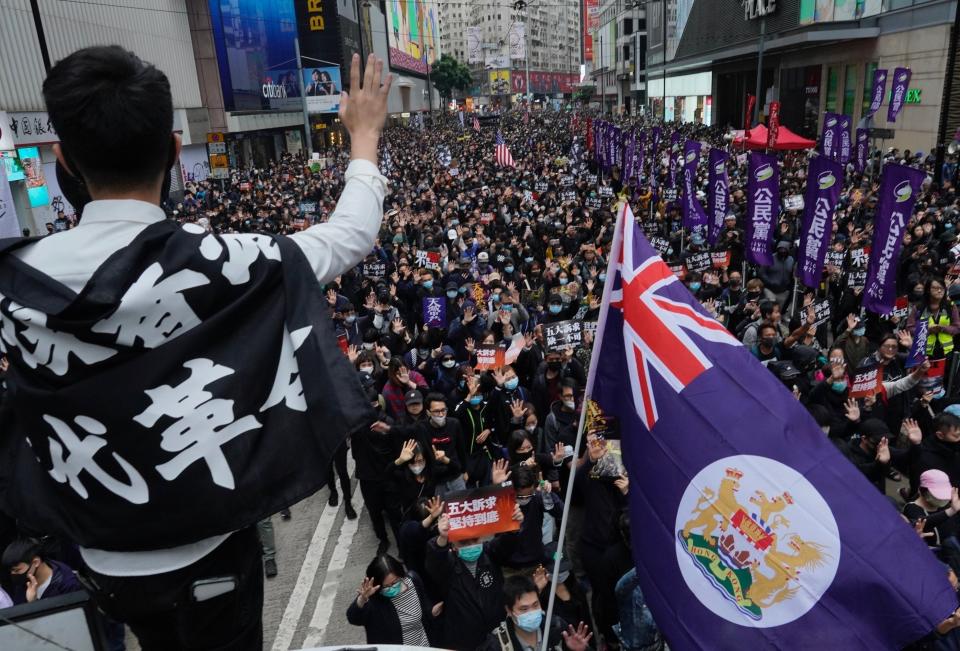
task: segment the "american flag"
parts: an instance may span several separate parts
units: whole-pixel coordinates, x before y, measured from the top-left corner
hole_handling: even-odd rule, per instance
[[[499,166],[516,167],[508,146],[506,145],[501,132],[498,131],[496,137],[495,160]]]
[[[480,124],[477,116],[475,115],[474,114],[472,122],[473,128],[478,134],[480,131]]]

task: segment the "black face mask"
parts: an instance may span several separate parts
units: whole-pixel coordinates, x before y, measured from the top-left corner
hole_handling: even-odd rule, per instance
[[[760,292],[748,292],[747,295],[748,300],[755,301],[759,299],[760,297]]]
[[[551,361],[546,364],[548,369],[553,371],[557,371],[561,370],[562,366],[562,361]]]

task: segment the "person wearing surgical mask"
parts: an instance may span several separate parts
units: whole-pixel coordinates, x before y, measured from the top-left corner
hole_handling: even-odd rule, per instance
[[[450,541],[450,516],[445,513],[438,519],[437,536],[428,543],[426,561],[427,572],[435,583],[446,587],[442,625],[438,647],[459,650],[474,650],[484,643],[489,633],[502,622],[504,609],[502,565],[517,542],[518,532],[499,534],[485,541],[479,538],[466,538]],[[515,505],[511,517],[522,527],[524,518],[520,505]]]
[[[542,647],[545,635],[548,649],[565,649],[569,651],[586,651],[589,647],[592,636],[588,625],[581,621],[574,627],[555,615],[548,626],[545,620],[545,613],[540,597],[537,583],[528,576],[518,575],[507,578],[503,586],[506,618],[488,637],[486,642],[477,649],[481,651],[495,651],[505,648],[507,639],[513,649],[538,649]]]
[[[426,396],[425,403],[428,419],[419,426],[417,439],[426,454],[433,454],[434,472],[437,485],[436,494],[442,498],[453,492],[465,490],[466,464],[468,457],[466,443],[459,421],[452,417],[448,417],[448,410],[444,395],[438,393],[431,393]]]
[[[501,455],[494,443],[492,433],[492,419],[488,404],[480,388],[480,377],[474,376],[464,377],[465,393],[463,400],[459,401],[454,411],[454,416],[459,422],[467,442],[466,481],[468,487],[480,487],[489,483],[493,460]]]
[[[434,604],[428,596],[421,577],[414,571],[406,571],[400,561],[386,553],[376,557],[366,569],[365,577],[357,591],[357,595],[348,608],[346,613],[348,622],[365,628],[366,644],[387,644],[422,647],[428,647],[434,644],[437,619],[442,611],[442,604]]]

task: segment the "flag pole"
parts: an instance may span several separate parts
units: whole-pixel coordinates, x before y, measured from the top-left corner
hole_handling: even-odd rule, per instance
[[[541,651],[548,651],[549,634],[556,597],[556,579],[559,575],[571,502],[575,480],[580,465],[576,454],[581,447],[586,420],[587,406],[597,369],[596,368],[600,350],[600,344],[608,310],[613,283],[613,274],[618,256],[616,252],[623,246],[623,228],[634,226],[625,224],[625,208],[630,204],[621,200],[621,204],[618,208],[613,241],[611,245],[607,270],[607,281],[604,285],[600,311],[592,348],[591,362],[587,380],[574,449],[575,455],[571,462],[573,466],[566,492],[553,568],[550,580],[551,587],[546,615],[546,633],[543,637]],[[578,623],[567,623],[574,625]]]

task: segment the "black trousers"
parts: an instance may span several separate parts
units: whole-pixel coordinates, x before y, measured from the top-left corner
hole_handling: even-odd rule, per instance
[[[261,561],[261,548],[255,527],[249,527],[230,536],[210,554],[185,568],[153,576],[119,577],[102,575],[87,569],[86,578],[93,588],[95,601],[111,617],[128,625],[138,639],[143,651],[261,651],[263,642],[262,623],[263,589],[264,576]],[[236,578],[236,590],[199,602],[194,600],[192,586],[197,580],[231,577]]]
[[[349,501],[351,496],[351,487],[349,473],[347,467],[347,447],[344,442],[335,452],[328,471],[328,479],[327,486],[331,493],[336,493],[336,479],[334,475],[334,469],[339,478],[341,489],[346,501]]]
[[[388,541],[383,515],[386,514],[394,534],[395,540],[399,541],[400,518],[399,507],[396,502],[395,495],[391,494],[392,483],[382,481],[361,479],[359,483],[362,496],[372,522],[375,533],[380,541]]]

